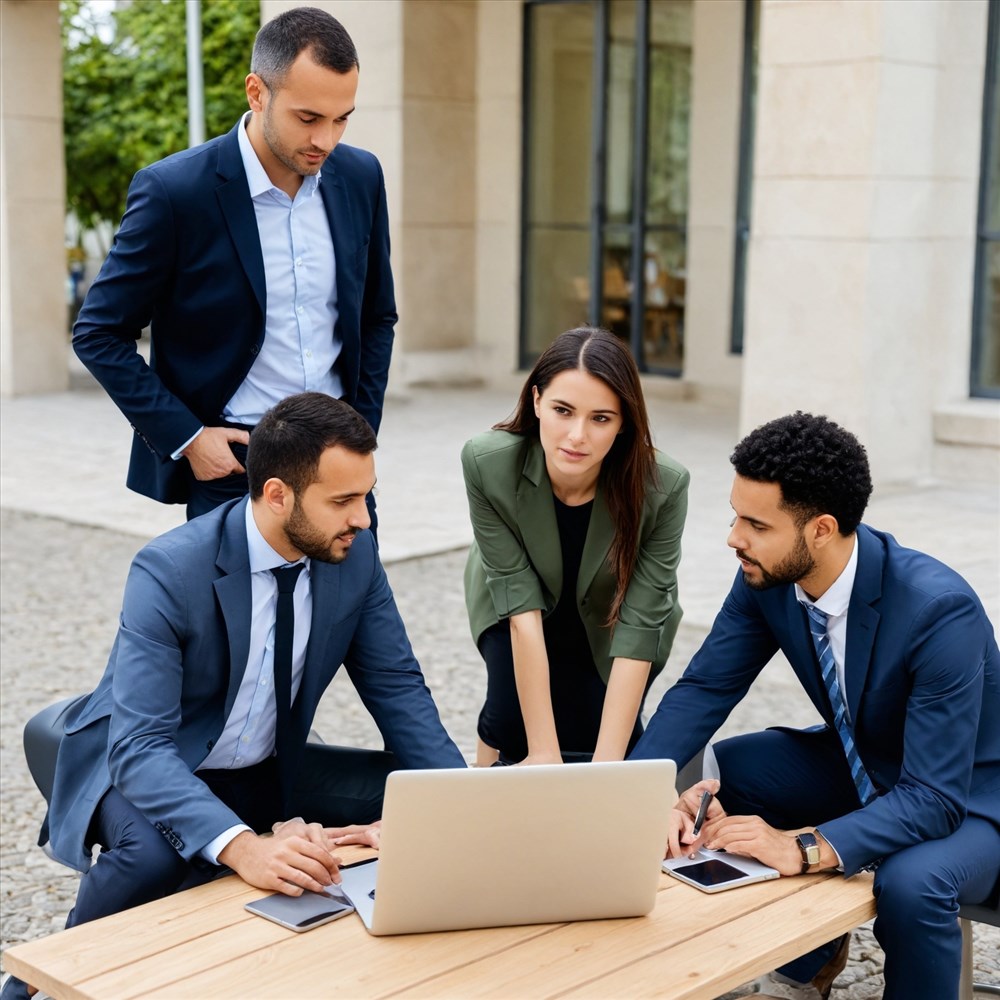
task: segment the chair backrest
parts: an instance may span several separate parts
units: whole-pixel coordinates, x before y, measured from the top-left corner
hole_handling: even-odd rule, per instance
[[[46,707],[31,718],[24,727],[23,740],[25,756],[32,779],[47,802],[51,797],[57,754],[64,732],[64,718],[72,707],[87,698],[89,694],[73,696]]]

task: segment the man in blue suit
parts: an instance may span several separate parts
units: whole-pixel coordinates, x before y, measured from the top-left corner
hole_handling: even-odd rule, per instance
[[[127,417],[135,432],[127,482],[131,489],[165,503],[187,503],[189,518],[246,492],[245,455],[248,432],[268,408],[297,391],[320,391],[349,402],[378,432],[396,322],[384,183],[380,165],[371,153],[339,143],[356,102],[358,54],[342,24],[316,8],[294,8],[264,24],[257,37],[245,85],[250,111],[225,135],[151,165],[135,174],[115,242],[81,309],[72,337],[76,353]],[[135,345],[147,323],[152,337],[148,365]]]
[[[289,397],[266,414],[253,432],[248,461],[251,498],[234,500],[152,541],[136,555],[126,584],[119,629],[104,675],[93,694],[67,716],[42,843],[48,838],[55,858],[84,872],[69,927],[205,882],[228,866],[254,887],[295,895],[340,881],[335,841],[344,834],[356,841],[359,833],[330,828],[378,819],[386,774],[393,768],[465,767],[464,759],[445,731],[407,638],[370,533],[365,498],[375,482],[373,430],[349,405],[316,392]],[[392,753],[306,745],[317,705],[342,663]],[[294,626],[285,645],[277,634],[278,576],[292,566]],[[289,702],[279,705],[281,648],[287,649]],[[12,979],[4,989],[4,1000],[24,995],[24,984]],[[91,867],[91,848],[97,842],[103,849]]]
[[[787,875],[838,868],[847,876],[874,866],[877,915],[874,931],[885,952],[885,998],[938,1000],[957,997],[961,958],[958,906],[987,898],[1000,874],[1000,657],[994,631],[976,594],[958,574],[929,556],[900,546],[893,537],[860,523],[872,489],[866,452],[853,435],[825,418],[799,413],[764,424],[739,443],[731,457],[736,473],[730,501],[735,514],[729,540],[741,567],[710,633],[678,683],[667,691],[632,757],[668,757],[685,764],[707,743],[776,652],[783,652],[825,723],[803,732],[782,727],[729,739],[714,746],[722,783],[702,835],[693,839],[690,814],[699,796],[688,793],[676,820],[670,853],[704,845],[756,857]],[[757,981],[750,992],[771,997],[824,998],[847,959],[847,936]]]

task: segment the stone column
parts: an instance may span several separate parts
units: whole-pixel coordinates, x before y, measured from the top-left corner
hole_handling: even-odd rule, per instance
[[[909,480],[930,473],[932,449],[931,417],[935,404],[967,395],[974,249],[987,12],[987,0],[899,2],[895,0],[764,0],[761,19],[760,71],[741,431],[796,408],[825,413],[854,430],[867,445],[877,480]]]
[[[0,392],[5,395],[58,391],[68,386],[68,338],[67,273],[65,245],[65,194],[62,121],[61,45],[58,0],[4,0],[0,14],[0,249]]]
[[[741,357],[731,352],[732,302],[734,271],[736,205],[739,163],[739,136],[742,90],[744,0],[715,0],[693,4],[692,86],[686,293],[684,379],[700,397],[731,399],[738,388],[742,371]]]

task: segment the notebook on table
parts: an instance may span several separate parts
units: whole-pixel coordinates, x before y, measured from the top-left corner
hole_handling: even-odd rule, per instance
[[[342,887],[372,935],[382,935],[635,916],[647,913],[654,907],[668,832],[669,814],[676,799],[674,762],[666,760],[474,769],[396,771],[389,775],[386,787],[379,858],[342,868]]]

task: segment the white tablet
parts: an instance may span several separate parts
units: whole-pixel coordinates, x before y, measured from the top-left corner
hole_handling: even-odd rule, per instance
[[[662,862],[663,871],[705,892],[716,892],[761,881],[778,878],[780,872],[753,859],[720,851],[701,849],[691,858],[686,856],[674,859],[668,859]]]

